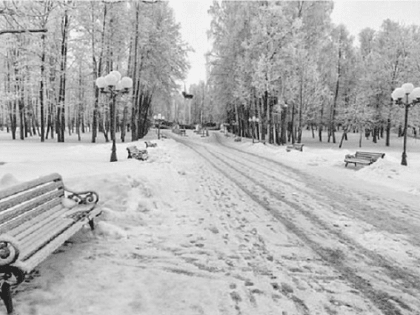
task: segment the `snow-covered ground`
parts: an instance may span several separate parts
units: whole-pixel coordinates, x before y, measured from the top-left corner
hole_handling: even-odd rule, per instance
[[[300,256],[302,261],[313,260],[311,274],[321,272],[325,266],[316,264],[313,253],[302,247],[302,240],[284,233],[284,227],[278,226],[269,213],[262,213],[245,192],[200,158],[195,152],[178,141],[181,137],[166,132],[172,139],[157,140],[153,131],[142,141],[117,144],[118,162],[109,163],[111,145],[107,143],[90,144],[88,134],[80,144],[72,138],[65,143],[50,141],[41,144],[35,139],[11,141],[8,134],[0,133],[0,189],[41,176],[56,172],[62,175],[66,186],[72,190],[94,190],[101,196],[98,206],[104,211],[93,234],[87,227],[39,266],[39,275],[21,286],[15,300],[16,309],[21,314],[114,314],[180,315],[215,314],[382,314],[364,297],[352,291],[348,284],[339,282],[329,283],[330,291],[319,288],[308,290],[307,283],[280,271],[281,255]],[[357,150],[358,135],[352,135],[340,150],[336,144],[320,143],[305,133],[303,152],[286,152],[285,147],[270,146],[245,140],[235,143],[232,137],[220,137],[221,133],[213,132],[209,138],[201,138],[189,131],[187,138],[197,142],[210,142],[217,135],[229,146],[275,160],[297,170],[341,185],[374,193],[395,194],[396,199],[405,197],[417,199],[420,193],[420,140],[408,139],[408,167],[401,166],[402,139],[393,138],[391,147],[364,141],[362,150],[386,153],[386,157],[367,167],[344,166],[344,156]],[[126,147],[133,144],[144,149],[146,139],[159,143],[156,148],[149,148],[149,159],[145,161],[127,159]],[[386,247],[387,238],[372,234],[379,247]],[[367,242],[364,233],[357,242]],[[299,264],[288,268],[301,269]],[[412,314],[419,314],[420,309],[415,309]],[[0,305],[0,314],[6,313]]]

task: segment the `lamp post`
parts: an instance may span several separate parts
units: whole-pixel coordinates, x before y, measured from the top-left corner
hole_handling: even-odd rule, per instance
[[[405,108],[404,131],[403,149],[401,165],[407,166],[406,141],[407,143],[407,131],[408,113],[409,107],[413,106],[420,102],[420,87],[414,88],[413,84],[409,83],[404,83],[400,88],[396,88],[391,95],[394,102],[401,107]]]
[[[182,93],[182,94],[184,98],[184,103],[186,107],[187,105],[186,100],[190,100],[194,97],[193,96],[192,94],[189,94],[184,91]],[[191,123],[191,102],[188,102],[188,111],[189,115],[188,120],[188,125],[192,124]],[[184,86],[184,90],[185,90],[185,84]]]
[[[110,110],[111,116],[111,127],[112,149],[110,161],[113,162],[117,161],[116,148],[116,138],[115,134],[116,130],[116,96],[127,93],[132,86],[132,79],[128,77],[121,78],[121,74],[117,71],[112,71],[104,77],[100,77],[96,79],[96,84],[100,91],[102,93],[110,95],[112,101]]]
[[[160,139],[160,130],[161,122],[165,120],[165,117],[163,116],[159,113],[158,115],[154,115],[154,117],[153,117],[156,122],[157,120],[158,126],[158,139]]]
[[[252,143],[254,143],[254,135],[255,127],[255,123],[258,123],[259,122],[259,118],[258,118],[254,116],[253,116],[249,118],[249,122],[252,123]]]

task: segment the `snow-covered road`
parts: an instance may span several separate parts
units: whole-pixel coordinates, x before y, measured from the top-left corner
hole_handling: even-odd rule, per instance
[[[418,298],[420,287],[418,267],[420,255],[418,226],[420,222],[417,208],[404,204],[408,199],[394,200],[383,196],[371,195],[368,187],[364,186],[354,190],[343,185],[333,185],[325,180],[295,170],[282,163],[223,144],[223,137],[219,134],[214,134],[205,144],[184,139],[180,140],[184,144],[196,152],[217,170],[224,178],[217,181],[219,188],[228,193],[238,189],[245,193],[247,200],[244,205],[236,206],[239,216],[249,211],[249,205],[253,204],[252,209],[255,215],[268,215],[271,222],[265,236],[258,235],[259,242],[254,242],[259,249],[254,256],[258,261],[248,261],[256,266],[254,273],[258,274],[258,268],[270,266],[272,272],[268,276],[278,273],[285,273],[301,285],[289,297],[297,303],[302,314],[310,314],[309,310],[326,309],[331,301],[336,301],[335,305],[348,306],[348,313],[366,313],[367,309],[361,306],[353,308],[348,301],[355,301],[359,295],[366,299],[384,314],[408,314],[420,309]],[[289,248],[293,254],[283,249],[276,231],[279,227],[295,246]],[[404,215],[396,215],[395,209],[405,208]],[[344,286],[348,286],[345,299],[341,294]],[[268,263],[266,257],[277,257]],[[226,205],[218,205],[221,212]],[[329,293],[320,296],[314,292]],[[381,237],[379,245],[374,240]],[[305,296],[302,301],[297,296]],[[227,187],[233,183],[235,187]],[[213,186],[210,180],[209,186]]]
[[[149,161],[127,160],[122,153],[129,144],[118,144],[119,163],[108,163],[109,144],[71,144],[66,145],[12,142],[3,144],[0,186],[55,172],[62,174],[66,185],[75,190],[93,189],[99,193],[103,214],[94,234],[87,229],[78,234],[41,265],[30,281],[18,288],[16,307],[20,315],[80,314],[175,315],[233,315],[394,314],[420,314],[420,276],[419,272],[420,248],[418,197],[365,181],[351,170],[346,170],[335,179],[321,172],[322,166],[305,171],[277,156],[267,155],[267,151],[244,150],[243,146],[216,132],[204,138],[192,133],[183,137],[164,131],[170,139],[158,141],[158,147],[149,149]],[[291,158],[307,153],[291,152],[286,157]]]

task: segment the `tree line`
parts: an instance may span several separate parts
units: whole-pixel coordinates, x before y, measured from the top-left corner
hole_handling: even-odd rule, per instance
[[[255,116],[259,118],[257,133],[261,140],[271,143],[284,144],[289,141],[300,142],[303,128],[312,129],[312,135],[323,142],[323,131],[327,131],[327,141],[336,143],[336,130],[343,129],[341,144],[348,132],[370,133],[375,143],[382,137],[389,146],[391,129],[400,127],[403,118],[402,109],[392,103],[390,93],[404,82],[420,83],[420,30],[418,25],[407,26],[386,19],[377,31],[367,28],[360,31],[357,44],[344,25],[335,25],[330,21],[334,5],[332,1],[214,1],[209,11],[212,17],[209,36],[214,45],[208,56],[208,70],[210,74],[206,87],[208,95],[206,100],[195,99],[198,109],[196,115],[211,109],[214,117],[221,117],[241,136],[252,136],[252,123],[249,118]],[[410,126],[419,126],[419,110],[410,110]],[[200,96],[204,86],[196,85],[192,87]]]
[[[95,79],[116,70],[133,79],[133,87],[130,95],[117,99],[117,127],[123,141],[129,132],[132,141],[140,139],[147,133],[153,113],[152,100],[159,99],[169,103],[179,80],[183,80],[188,69],[187,53],[190,49],[181,37],[180,26],[175,20],[172,8],[165,1],[60,1],[44,0],[40,1],[0,1],[0,91],[0,129],[7,129],[14,139],[37,135],[41,141],[56,137],[58,142],[64,142],[66,133],[76,133],[80,141],[81,133],[90,131],[92,135],[91,141],[95,142],[100,132],[108,142],[110,127],[109,99],[95,85]]]

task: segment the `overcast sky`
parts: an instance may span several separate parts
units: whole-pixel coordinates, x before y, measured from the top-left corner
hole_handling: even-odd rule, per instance
[[[335,24],[342,24],[346,25],[351,34],[356,37],[360,30],[366,27],[370,27],[376,30],[380,28],[382,21],[388,18],[394,21],[407,25],[416,24],[420,24],[420,1],[360,1],[340,0],[335,2],[334,10],[332,14],[332,19]],[[170,4],[174,8],[176,20],[181,23],[183,40],[190,44],[196,52],[189,54],[191,66],[186,83],[187,87],[193,83],[197,83],[201,80],[205,80],[205,60],[204,55],[210,48],[206,33],[210,26],[211,19],[207,12],[213,0],[192,0],[188,1],[180,0],[169,0]]]

